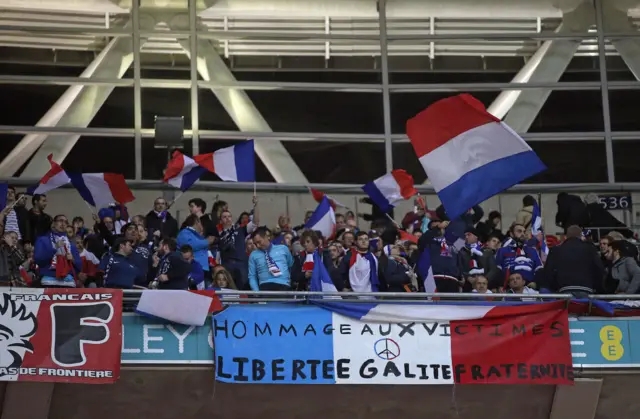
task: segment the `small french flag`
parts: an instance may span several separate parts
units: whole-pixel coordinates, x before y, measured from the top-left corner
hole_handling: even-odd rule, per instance
[[[179,290],[144,290],[136,308],[137,313],[151,317],[157,318],[176,323],[192,326],[204,326],[208,315],[215,312],[221,311],[223,307],[219,298],[213,290],[199,290],[195,291]]]
[[[110,173],[94,173],[92,174],[69,174],[71,182],[86,202],[98,209],[107,207],[113,203],[125,204],[134,200],[135,198],[127,185],[123,175]]]
[[[305,225],[305,228],[314,231],[320,231],[324,238],[329,238],[334,237],[336,225],[335,213],[327,197],[325,196]]]
[[[314,199],[317,203],[320,203],[325,196],[327,197],[329,201],[331,206],[334,210],[334,212],[337,206],[338,206],[346,208],[347,207],[343,204],[342,204],[333,198],[318,190],[312,188],[308,188],[312,195]]]
[[[201,166],[214,173],[224,181],[241,182],[255,182],[255,164],[254,141],[249,140],[233,146],[220,149],[212,153],[203,154],[194,156],[194,160]]]
[[[403,170],[393,170],[393,171],[373,181],[366,184],[362,188],[381,211],[389,213],[398,202],[408,199],[417,194],[412,176]]]
[[[31,187],[27,190],[27,195],[45,194],[52,190],[53,190],[70,183],[70,179],[66,172],[62,169],[60,165],[53,160],[53,156],[51,153],[47,158],[51,167],[49,171],[44,175],[38,184]]]
[[[313,271],[314,267],[314,253],[305,253],[305,259],[303,263],[302,270],[304,272],[309,272]]]
[[[540,242],[540,250],[543,255],[549,255],[549,250],[544,233],[542,227],[542,220],[540,208],[537,202],[535,202],[533,207],[532,216],[531,228],[533,237],[537,237],[538,233],[542,233],[542,239]]]
[[[184,192],[190,188],[194,183],[198,181],[203,174],[208,170],[202,167],[191,158],[183,154],[179,151],[175,151],[171,159],[168,164],[164,174],[163,182],[167,183],[179,189]]]
[[[209,267],[214,267],[218,265],[218,262],[216,256],[215,257],[211,250],[208,250],[208,261]]]
[[[483,104],[468,93],[439,100],[406,122],[406,132],[421,163],[426,172],[431,183],[443,204],[450,219],[455,219],[474,206],[547,168],[535,153],[519,135],[497,118],[487,112]]]
[[[426,293],[436,293],[436,286],[435,279],[431,263],[429,248],[425,248],[420,255],[417,264],[417,268],[420,275],[423,281],[424,288]]]

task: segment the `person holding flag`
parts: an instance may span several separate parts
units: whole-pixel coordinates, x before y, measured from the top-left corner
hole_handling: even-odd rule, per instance
[[[42,275],[41,284],[46,287],[69,288],[76,287],[76,274],[82,270],[82,261],[79,253],[74,243],[70,242],[66,231],[68,224],[67,216],[62,215],[54,216],[51,232],[38,238],[34,247],[34,259],[36,263],[40,268],[40,274]]]

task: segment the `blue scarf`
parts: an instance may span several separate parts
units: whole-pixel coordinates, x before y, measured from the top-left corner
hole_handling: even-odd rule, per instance
[[[265,254],[265,258],[268,269],[272,276],[279,276],[282,274],[280,269],[279,267],[273,258],[269,254],[273,247],[273,245],[270,245],[268,249],[264,252]]]

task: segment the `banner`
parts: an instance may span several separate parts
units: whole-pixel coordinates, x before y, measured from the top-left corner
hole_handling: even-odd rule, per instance
[[[123,316],[122,349],[122,364],[213,364],[213,340],[211,324],[207,322],[206,326],[189,326],[167,322],[162,320],[125,312]]]
[[[568,328],[568,317],[565,302],[539,304],[537,309],[522,310],[527,314],[508,316],[503,318],[489,317],[470,320],[387,323],[363,321],[318,307],[274,305],[253,306],[245,305],[232,306],[213,317],[213,328],[217,379],[223,382],[244,383],[315,384],[454,384],[487,383],[510,384],[573,384],[573,371]]]
[[[81,289],[32,289],[22,288],[0,289],[0,381],[26,381],[80,383],[113,383],[119,378],[122,337],[122,290],[104,289],[97,290]]]

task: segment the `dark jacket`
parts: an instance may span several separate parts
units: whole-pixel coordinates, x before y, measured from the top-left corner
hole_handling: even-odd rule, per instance
[[[130,261],[127,257],[119,253],[110,253],[105,255],[106,261],[104,268],[104,277],[105,287],[110,288],[108,287],[127,289],[131,289],[136,282],[140,282],[140,272]]]
[[[544,269],[545,286],[555,292],[597,292],[602,289],[604,276],[604,268],[596,249],[592,245],[577,238],[569,238],[559,246],[551,247]]]
[[[28,211],[28,218],[29,226],[28,239],[31,243],[35,243],[36,239],[41,236],[47,233],[51,230],[51,225],[53,221],[52,217],[46,213],[42,213],[36,214],[32,209]]]
[[[155,211],[151,211],[145,216],[146,220],[147,230],[150,238],[156,231],[160,231],[162,238],[170,237],[175,238],[178,233],[178,223],[168,211],[164,220],[155,213]]]
[[[23,287],[27,285],[20,275],[20,266],[26,259],[24,253],[17,247],[9,247],[3,240],[0,244],[0,286],[12,286]]]
[[[302,270],[304,262],[306,258],[306,253],[304,252],[293,257],[295,258],[291,269],[291,281],[293,290],[306,291],[309,289],[309,279],[305,278],[305,274]],[[337,290],[342,291],[344,287],[344,283],[338,274],[338,269],[334,267],[328,250],[325,250],[319,255]]]
[[[409,275],[410,270],[408,266],[393,258],[382,253],[378,260],[379,266],[379,276],[381,284],[380,291],[393,292],[405,292],[412,286],[411,278]]]
[[[189,277],[191,273],[191,263],[186,261],[179,252],[173,252],[164,256],[159,264],[156,277],[163,274],[168,276],[169,282],[159,282],[158,287],[160,289],[164,289],[185,290],[189,289]]]
[[[136,285],[147,287],[149,282],[148,275],[153,261],[151,257],[151,253],[148,246],[144,244],[138,244],[133,250],[133,251],[129,257],[129,262],[138,269],[139,274],[136,279]]]
[[[557,198],[557,203],[556,224],[562,227],[566,231],[567,228],[572,225],[577,225],[581,227],[585,227],[589,225],[589,216],[585,204],[579,196],[560,193]]]
[[[484,276],[486,276],[489,284],[489,289],[497,288],[503,285],[502,271],[498,268],[496,264],[494,251],[488,248],[482,249],[482,256],[472,254],[470,249],[464,246],[459,255],[462,275],[465,279],[469,274],[471,264],[471,260],[476,260],[478,263],[478,267],[484,269]]]
[[[633,233],[624,223],[620,221],[607,210],[602,207],[599,203],[592,203],[585,206],[589,217],[589,227],[600,228],[592,232],[594,240],[599,240],[600,237],[604,237],[612,231],[617,231],[624,235],[627,239],[633,237]],[[601,228],[602,227],[610,227],[608,228]]]
[[[441,231],[432,229],[422,235],[418,242],[418,247],[420,252],[427,250],[430,252],[431,265],[434,275],[445,275],[460,279],[460,266],[459,255],[453,248],[452,243],[438,233]]]

